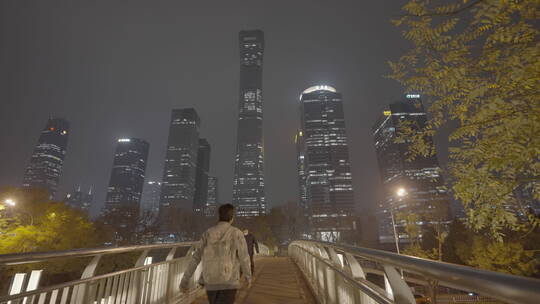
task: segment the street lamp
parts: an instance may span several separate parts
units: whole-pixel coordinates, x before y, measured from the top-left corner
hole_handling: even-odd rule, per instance
[[[9,198],[8,198],[4,200],[4,203],[7,205],[11,206],[15,206],[16,204],[16,203],[13,199]]]
[[[390,211],[392,223],[393,230],[395,243],[397,253],[400,254],[399,241],[399,237],[397,233],[395,220],[393,212],[393,206],[390,206]],[[405,188],[401,187],[397,189],[396,193],[397,197],[403,197],[407,195],[407,192]]]
[[[4,203],[5,205],[13,207],[17,205],[16,201],[10,198],[8,198],[4,200]],[[30,225],[33,225],[34,221],[34,219],[33,215],[29,212],[22,211],[22,212],[30,217]],[[19,207],[18,209],[20,209]]]

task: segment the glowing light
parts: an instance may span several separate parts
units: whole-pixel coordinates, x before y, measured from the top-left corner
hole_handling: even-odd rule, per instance
[[[50,131],[54,131],[55,129],[56,128],[52,127],[51,126]]]
[[[6,204],[10,206],[15,206],[16,204],[16,202],[12,199],[9,198],[4,201],[5,203]]]
[[[383,112],[384,116],[389,116],[393,113],[392,112],[388,110]]]
[[[313,86],[308,88],[302,92],[302,94],[306,94],[317,91],[324,91],[337,92],[336,89],[330,86],[326,85],[316,85],[318,86]]]
[[[419,98],[420,98],[420,94],[406,94],[406,98],[410,99]]]
[[[62,135],[66,135],[67,133],[66,129],[65,131],[64,129],[61,133]]]
[[[130,139],[128,138],[122,138],[118,139],[118,142],[130,142]]]
[[[403,188],[399,188],[396,192],[396,194],[400,197],[402,197],[406,195],[407,193],[407,191]]]

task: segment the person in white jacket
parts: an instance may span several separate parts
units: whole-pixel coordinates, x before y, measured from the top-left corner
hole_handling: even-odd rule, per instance
[[[202,261],[202,273],[200,282],[205,287],[210,304],[233,304],[236,296],[237,290],[241,287],[240,278],[240,269],[246,280],[248,289],[250,287],[252,278],[250,258],[248,252],[246,243],[243,232],[231,225],[234,219],[235,210],[233,205],[229,204],[225,204],[220,206],[218,210],[219,216],[219,222],[214,226],[205,231],[202,236],[199,245],[195,248],[188,266],[181,280],[180,288],[182,292],[187,292],[189,288],[189,283],[192,276],[199,263]]]

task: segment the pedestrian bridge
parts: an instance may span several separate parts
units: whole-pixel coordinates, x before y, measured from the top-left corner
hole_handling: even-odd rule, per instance
[[[540,303],[540,280],[509,275],[371,249],[311,241],[294,241],[289,245],[287,257],[273,257],[266,246],[262,246],[261,254],[257,257],[253,284],[250,289],[241,289],[237,295],[236,303],[316,303],[333,304],[344,303],[379,304],[448,303]],[[53,252],[0,255],[1,279],[6,285],[0,296],[0,304],[9,303],[41,304],[66,303],[112,304],[129,303],[207,303],[204,292],[196,283],[200,270],[196,270],[189,293],[181,293],[178,287],[195,243],[181,243],[134,246],[112,248],[86,249]]]

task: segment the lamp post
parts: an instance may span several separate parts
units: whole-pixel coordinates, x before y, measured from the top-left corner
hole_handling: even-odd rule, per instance
[[[9,206],[14,207],[17,205],[16,201],[10,198],[8,198],[3,201],[5,205]],[[23,212],[25,211],[21,212],[24,213],[30,217],[30,225],[33,226],[34,220],[34,218],[32,214],[28,212]]]
[[[399,241],[399,237],[397,233],[396,225],[392,206],[391,205],[390,211],[392,223],[393,230],[395,243],[397,253],[400,254]],[[401,198],[407,195],[407,192],[405,188],[401,187],[399,188],[398,188],[396,192],[396,196]]]

